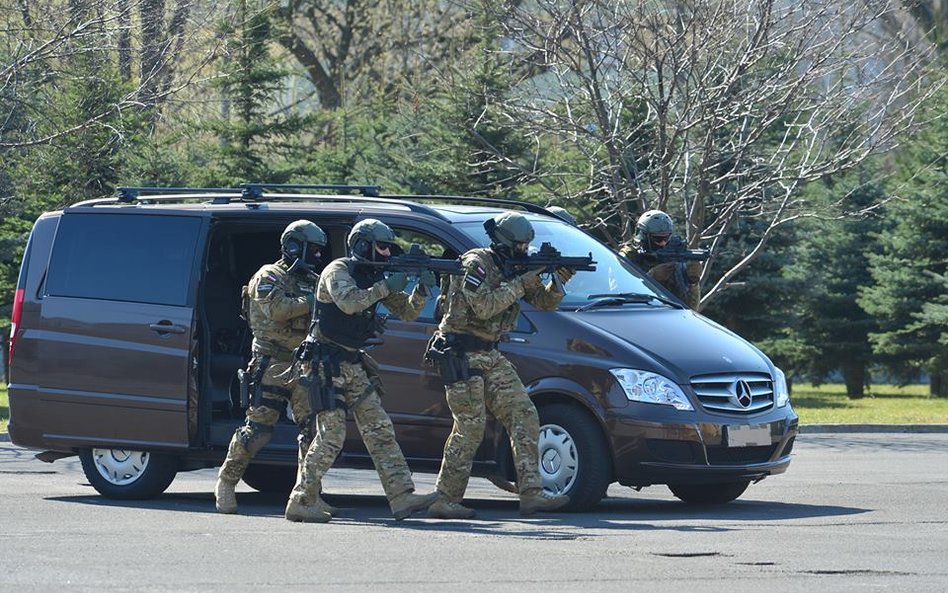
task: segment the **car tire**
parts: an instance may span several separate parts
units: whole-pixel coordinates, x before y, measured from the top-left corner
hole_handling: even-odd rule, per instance
[[[540,473],[544,483],[544,490],[551,494],[567,494],[571,501],[562,509],[569,511],[590,511],[600,502],[612,480],[611,456],[599,425],[587,412],[573,405],[557,403],[541,406],[538,410],[540,422]]]
[[[743,481],[707,484],[680,484],[668,486],[674,496],[686,503],[694,505],[718,505],[728,503],[738,498],[749,487],[749,481]]]
[[[296,469],[289,466],[257,464],[251,464],[247,468],[242,478],[245,483],[253,489],[263,493],[289,494],[295,484],[296,478]]]
[[[79,455],[84,474],[96,491],[107,498],[140,500],[153,498],[164,492],[174,479],[180,466],[177,457],[165,454],[132,450],[97,448],[80,449]]]

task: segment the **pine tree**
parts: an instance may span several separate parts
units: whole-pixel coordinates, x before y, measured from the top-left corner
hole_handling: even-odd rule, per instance
[[[273,4],[256,0],[241,0],[238,5],[235,25],[222,26],[221,34],[228,38],[226,55],[221,65],[222,77],[218,84],[223,100],[223,114],[221,119],[204,125],[216,134],[219,143],[212,151],[216,156],[211,159],[214,167],[202,181],[211,185],[233,185],[250,181],[284,182],[299,172],[300,138],[310,120],[292,109],[283,107],[280,96],[286,89],[290,71],[272,55],[272,46],[276,35]]]
[[[847,208],[856,209],[882,201],[884,193],[871,167],[865,166],[856,172],[810,187],[809,194],[827,204],[827,218],[805,221],[799,230],[799,239],[792,249],[794,263],[784,272],[788,278],[796,280],[801,289],[793,301],[793,335],[808,354],[801,369],[813,383],[819,384],[835,371],[841,371],[849,398],[864,397],[864,388],[869,385],[869,371],[874,359],[868,335],[879,328],[877,320],[865,312],[857,303],[859,288],[870,284],[869,256],[876,251],[875,242],[868,239],[881,228],[882,222],[878,213],[871,212],[859,217],[834,218],[832,204],[845,203]]]
[[[926,134],[916,138],[903,152],[899,172],[892,181],[890,191],[897,197],[888,208],[889,227],[877,236],[882,252],[869,258],[873,284],[863,290],[858,303],[869,313],[879,318],[881,329],[870,335],[874,350],[902,380],[908,380],[920,370],[929,373],[931,394],[948,397],[948,351],[940,341],[948,328],[938,306],[945,301],[944,276],[948,270],[948,122],[943,114],[948,107],[948,89],[943,89],[939,102],[931,107],[936,115]]]

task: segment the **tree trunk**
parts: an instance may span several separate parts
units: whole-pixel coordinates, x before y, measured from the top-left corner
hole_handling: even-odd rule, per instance
[[[842,365],[842,372],[846,388],[847,397],[851,399],[859,399],[865,397],[866,368],[864,363],[858,362],[850,362]]]
[[[934,372],[930,373],[929,378],[930,395],[936,397],[948,397],[948,371],[943,371],[939,372]]]

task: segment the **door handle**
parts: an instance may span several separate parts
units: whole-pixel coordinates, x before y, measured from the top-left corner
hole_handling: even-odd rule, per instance
[[[183,334],[188,330],[184,326],[172,324],[170,321],[162,321],[162,322],[150,324],[149,328],[161,335],[166,334]]]

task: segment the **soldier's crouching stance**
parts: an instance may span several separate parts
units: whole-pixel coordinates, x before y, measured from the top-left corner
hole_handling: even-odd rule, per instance
[[[555,310],[564,295],[551,283],[543,286],[536,270],[511,277],[503,277],[504,260],[517,255],[525,255],[534,236],[532,224],[520,214],[508,212],[487,221],[485,227],[492,242],[490,248],[471,249],[460,258],[466,271],[465,276],[450,276],[443,297],[443,317],[425,358],[438,364],[446,389],[446,398],[454,419],[453,429],[446,441],[442,465],[437,481],[438,500],[429,507],[429,516],[444,518],[473,518],[476,511],[461,504],[469,479],[475,453],[483,438],[487,409],[500,421],[509,434],[517,473],[521,515],[554,510],[568,503],[567,496],[549,496],[542,491],[538,455],[539,422],[537,412],[513,366],[496,348],[502,334],[513,329],[520,310],[518,301],[522,298],[542,310]],[[564,283],[572,276],[572,270],[560,269],[556,271]]]
[[[377,220],[367,219],[355,224],[347,238],[352,258],[340,258],[330,263],[322,273],[317,289],[318,323],[314,325],[314,333],[301,348],[303,361],[301,367],[319,408],[316,435],[301,465],[297,481],[286,507],[285,518],[292,521],[327,522],[333,516],[319,495],[319,482],[335,461],[344,443],[346,410],[351,410],[359,431],[378,473],[395,518],[400,520],[428,507],[438,494],[418,495],[402,452],[395,439],[394,427],[380,400],[381,383],[373,361],[361,349],[374,334],[377,326],[376,309],[379,302],[402,319],[410,321],[417,318],[427,298],[429,286],[435,285],[434,273],[424,272],[411,295],[406,294],[407,276],[400,272],[385,275],[377,268],[364,264],[368,261],[383,261],[390,257],[394,234],[388,226]]]
[[[327,238],[323,230],[310,221],[300,220],[288,225],[281,236],[281,259],[260,269],[243,289],[244,315],[253,334],[252,359],[249,367],[242,376],[242,391],[252,391],[245,424],[237,429],[230,443],[226,459],[220,470],[215,489],[216,509],[222,513],[237,513],[237,503],[234,488],[253,458],[271,439],[274,426],[288,403],[300,430],[298,456],[301,461],[315,434],[315,416],[312,412],[306,390],[293,381],[281,377],[293,364],[293,351],[306,335],[315,299],[317,277],[315,270]]]

